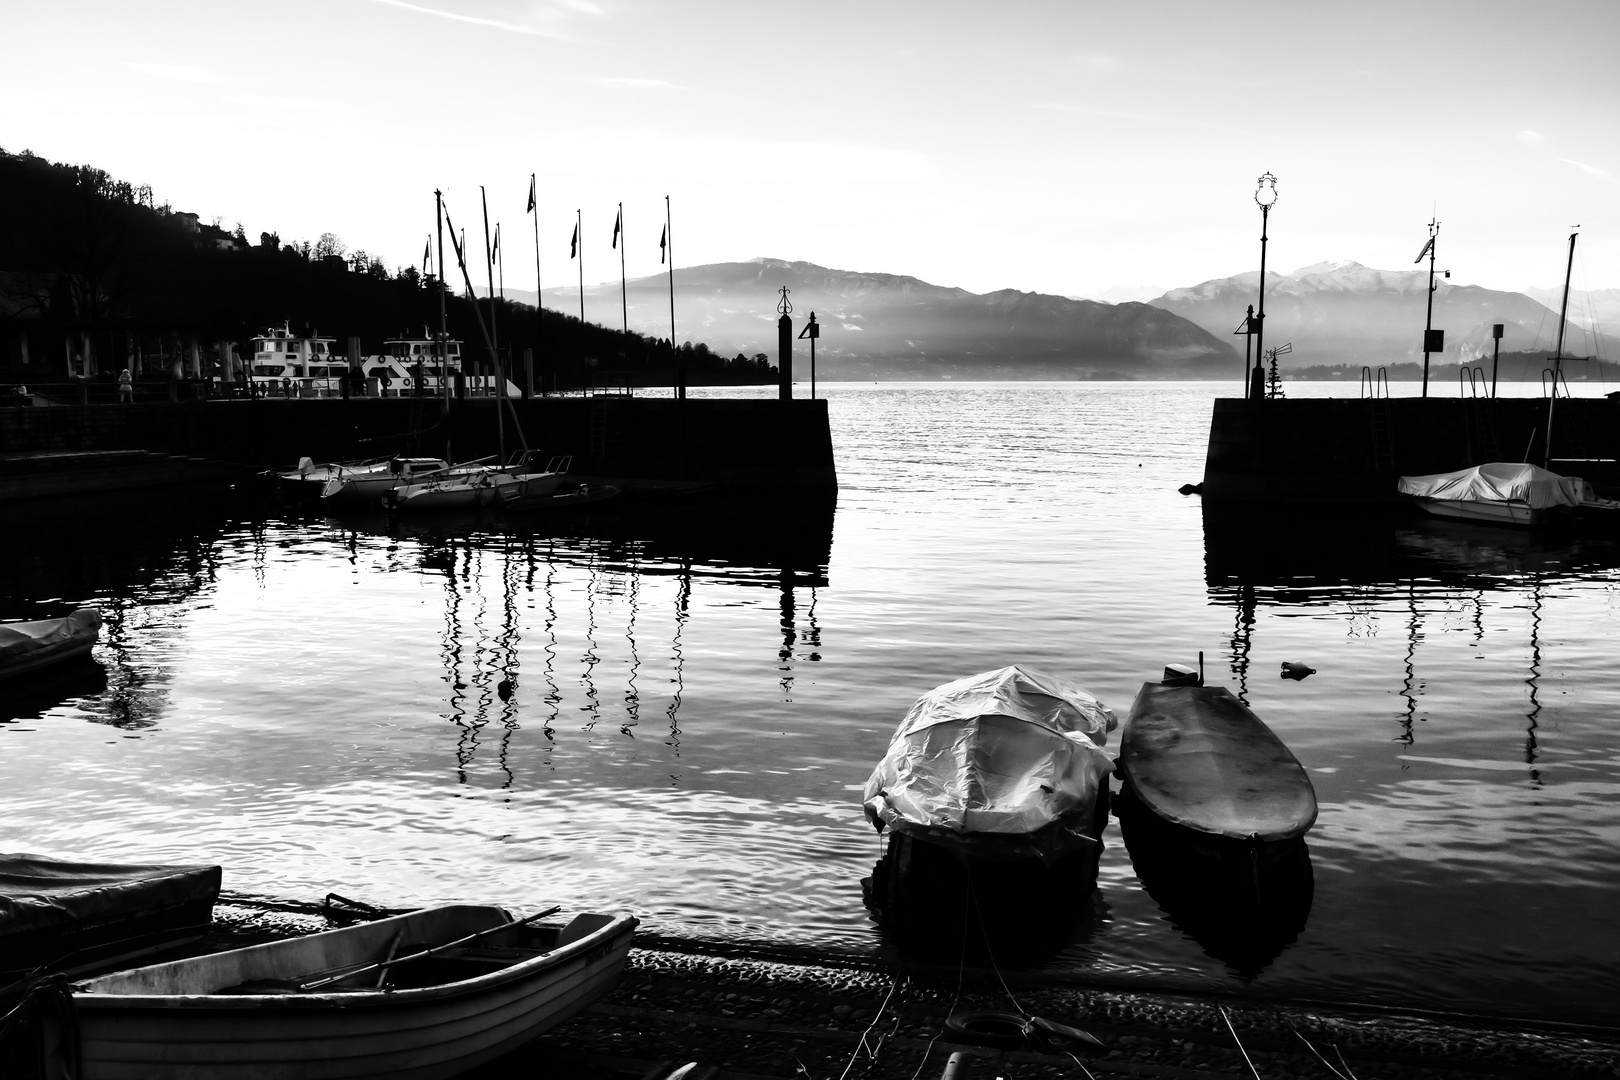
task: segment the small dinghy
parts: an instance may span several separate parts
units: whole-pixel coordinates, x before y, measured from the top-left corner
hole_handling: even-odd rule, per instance
[[[81,1076],[86,1080],[267,1080],[292,1076],[334,1080],[383,1076],[424,1080],[454,1076],[516,1048],[577,1013],[605,994],[622,970],[637,921],[628,915],[581,914],[562,927],[532,924],[555,909],[516,922],[499,906],[451,905],[272,943],[121,972],[73,985],[72,994],[80,1037]]]
[[[1196,675],[1176,676],[1164,683],[1144,683],[1134,702],[1121,737],[1119,767],[1128,790],[1143,807],[1167,823],[1210,836],[1265,844],[1302,838],[1317,818],[1315,791],[1304,768],[1271,729],[1224,687],[1204,686]]]
[[[0,623],[0,681],[37,672],[41,669],[87,656],[97,641],[102,621],[98,608],[82,607],[64,617],[35,621]]]

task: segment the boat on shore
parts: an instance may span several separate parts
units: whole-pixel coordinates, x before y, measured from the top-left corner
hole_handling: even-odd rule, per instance
[[[911,946],[962,941],[961,925],[970,904],[977,910],[971,921],[986,928],[981,939],[993,955],[1037,954],[1059,946],[1096,882],[1108,812],[1108,776],[1114,768],[1102,746],[1117,720],[1108,708],[1077,685],[1016,664],[945,684],[920,698],[906,714],[864,788],[863,808],[869,822],[890,840],[865,889],[867,902],[886,929]]]
[[[208,928],[221,883],[222,869],[216,865],[154,865],[68,860],[27,853],[0,854],[0,989],[30,970],[77,971],[132,963],[154,952],[200,938]]]
[[[40,670],[88,656],[98,638],[102,620],[99,610],[92,607],[82,607],[63,617],[41,620],[0,623],[0,681],[36,673]]]
[[[206,1076],[213,1080],[265,1080],[295,1076],[339,1080],[381,1076],[427,1080],[454,1076],[517,1048],[587,1007],[608,991],[623,969],[638,920],[626,914],[581,913],[561,927],[534,923],[553,911],[515,921],[502,907],[452,904],[286,940],[114,973],[72,985],[83,1080],[164,1080]]]
[[[1313,826],[1318,804],[1307,772],[1279,737],[1225,687],[1205,686],[1198,675],[1170,669],[1164,682],[1142,684],[1121,734],[1118,768],[1126,789],[1138,804],[1165,823],[1210,841],[1230,841],[1249,847],[1298,841]]]
[[[1589,484],[1579,477],[1566,477],[1529,463],[1494,462],[1446,473],[1400,477],[1397,488],[1425,512],[1440,517],[1502,525],[1537,526],[1595,499]]]

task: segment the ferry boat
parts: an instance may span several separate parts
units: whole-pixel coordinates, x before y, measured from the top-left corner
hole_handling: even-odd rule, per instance
[[[443,371],[438,359],[436,339],[424,329],[422,337],[404,336],[385,340],[383,354],[368,356],[362,362],[362,368],[368,379],[368,392],[388,396],[410,396],[413,387],[420,393],[443,396],[445,369],[452,380],[461,370],[461,341],[454,339],[446,339]]]
[[[259,396],[338,396],[341,392],[341,381],[348,371],[347,361],[333,354],[330,347],[336,339],[312,333],[306,336],[293,334],[288,323],[279,328],[270,328],[263,334],[253,338],[253,357],[249,370],[249,380]]]

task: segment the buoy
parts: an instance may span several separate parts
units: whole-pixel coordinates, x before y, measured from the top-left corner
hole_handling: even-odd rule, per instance
[[[1292,662],[1281,662],[1281,677],[1287,679],[1302,680],[1316,672],[1316,670],[1302,663]]]

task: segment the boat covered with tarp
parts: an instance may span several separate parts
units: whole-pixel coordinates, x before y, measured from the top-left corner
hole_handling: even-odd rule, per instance
[[[1529,525],[1539,523],[1548,513],[1572,509],[1593,498],[1590,486],[1580,477],[1567,477],[1527,463],[1495,462],[1446,473],[1399,477],[1398,491],[1413,498],[1424,511],[1440,516],[1499,523]]]
[[[908,711],[863,790],[864,811],[880,833],[885,827],[929,843],[951,847],[968,857],[998,860],[1033,858],[1050,863],[1082,848],[1099,849],[1097,810],[1113,766],[1103,747],[1117,717],[1096,698],[1072,683],[1018,664],[949,682],[922,696]]]
[[[0,680],[35,672],[39,669],[88,655],[97,640],[102,621],[99,609],[82,606],[67,616],[43,620],[0,623]]]
[[[0,981],[35,968],[76,969],[113,961],[127,961],[145,952],[201,936],[208,928],[221,883],[220,865],[159,865],[60,859],[31,853],[0,854]]]

